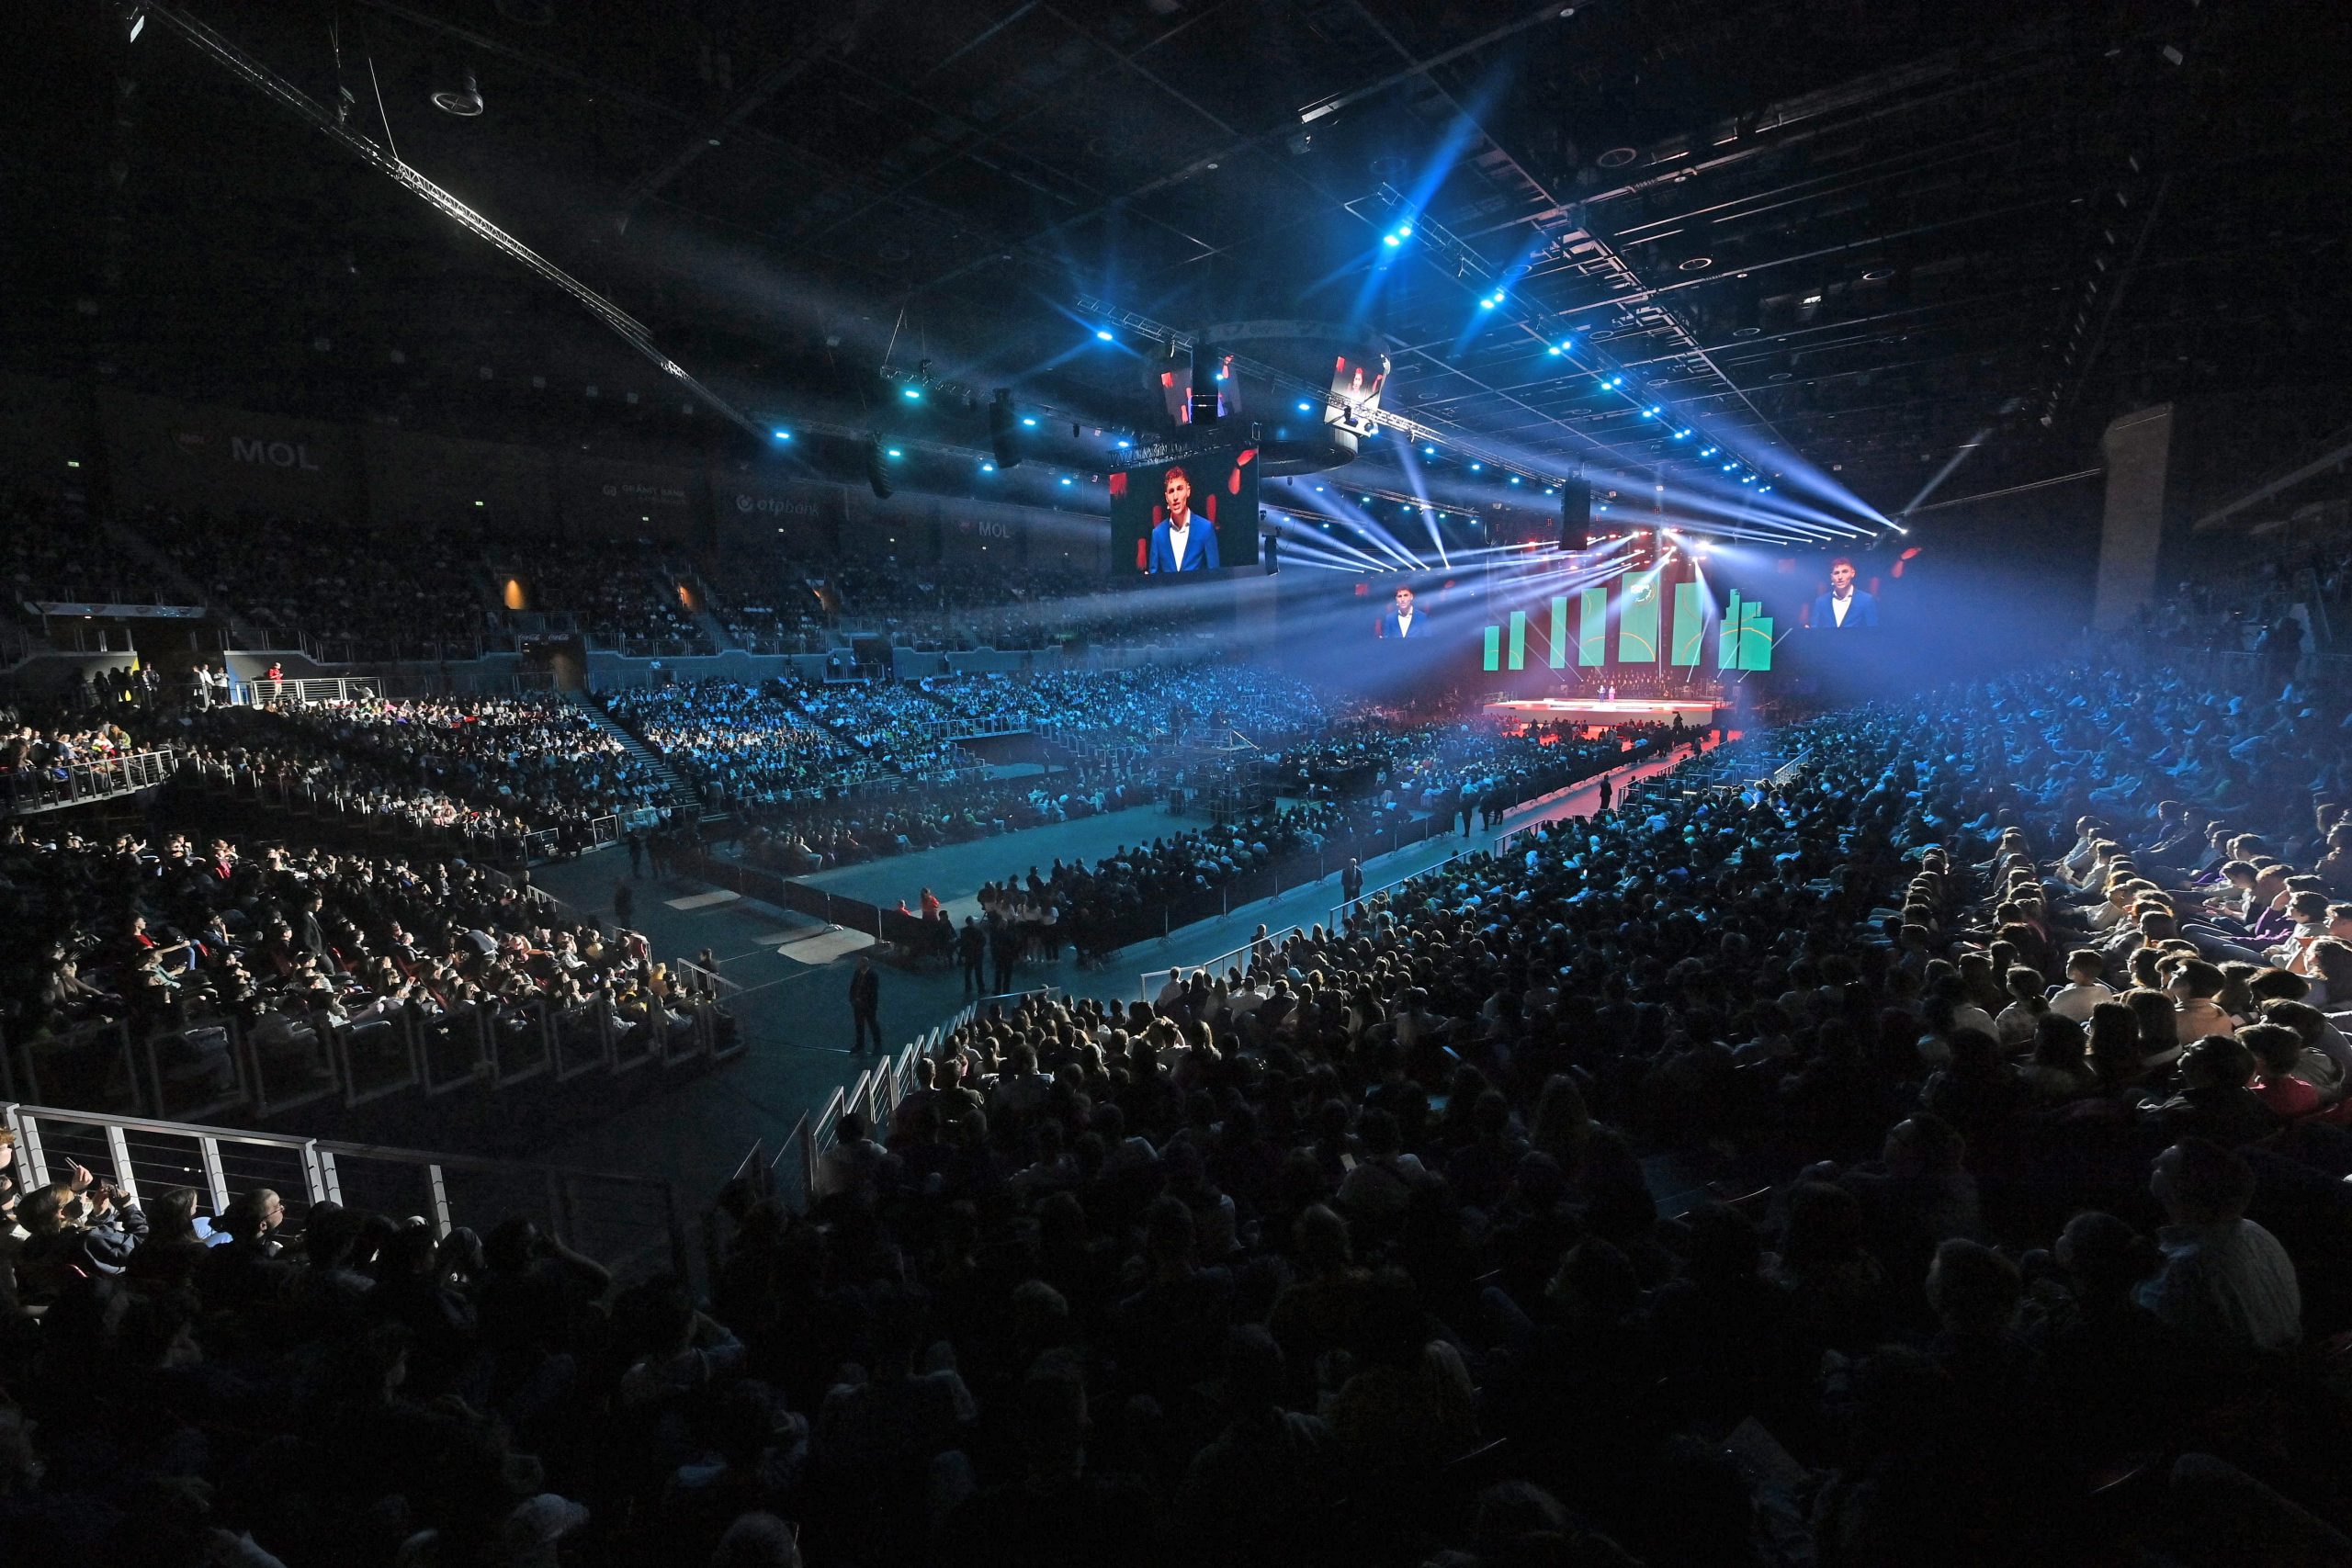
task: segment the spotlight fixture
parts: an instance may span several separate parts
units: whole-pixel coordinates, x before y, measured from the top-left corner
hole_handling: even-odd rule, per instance
[[[1114,334],[1108,328],[1098,328],[1094,334],[1097,339],[1105,343],[1114,341]]]
[[[901,397],[910,401],[921,401],[924,395],[922,388],[909,383],[901,388]]]
[[[475,72],[469,66],[461,69],[453,84],[437,89],[430,96],[435,107],[449,114],[463,118],[473,118],[482,114],[484,106]]]
[[[1306,401],[1299,401],[1296,405],[1297,412],[1307,413],[1312,412],[1312,403]]]
[[[1483,467],[1482,463],[1474,461],[1470,466],[1472,471],[1482,471]]]
[[[771,432],[772,438],[778,443],[787,443],[793,439],[792,434],[788,429],[777,428]]]

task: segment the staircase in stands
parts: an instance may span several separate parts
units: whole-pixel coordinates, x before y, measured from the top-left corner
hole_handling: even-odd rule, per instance
[[[689,778],[662,755],[586,695],[577,692],[566,692],[565,698],[590,716],[598,726],[619,740],[634,761],[649,764],[663,784],[669,805],[695,813],[700,819],[707,821],[718,813],[710,812],[699,792]]]

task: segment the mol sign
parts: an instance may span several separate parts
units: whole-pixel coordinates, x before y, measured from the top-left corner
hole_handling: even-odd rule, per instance
[[[322,473],[324,466],[314,458],[308,443],[255,436],[231,435],[228,439],[231,460],[254,466]],[[211,446],[212,438],[206,432],[184,431],[177,434],[174,443],[186,456],[199,456]]]

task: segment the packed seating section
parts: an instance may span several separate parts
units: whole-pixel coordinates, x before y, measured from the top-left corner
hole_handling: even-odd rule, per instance
[[[317,1205],[291,1235],[276,1193],[242,1192],[204,1248],[177,1193],[132,1210],[99,1171],[16,1196],[13,1290],[48,1314],[6,1341],[17,1475],[70,1446],[79,1463],[0,1495],[1,1523],[28,1550],[214,1537],[289,1564],[567,1551],[594,1561],[1340,1563],[2213,1561],[2325,1534],[2346,1502],[2346,1407],[2325,1351],[2352,1321],[2352,1137],[2337,1125],[2352,1057],[2330,1010],[2352,999],[2341,694],[2211,689],[2176,672],[2075,667],[1820,718],[1773,737],[1773,778],[1734,746],[1634,789],[1613,813],[1565,818],[1351,908],[1342,923],[1272,939],[1220,974],[1175,972],[1142,999],[1039,996],[981,1011],[812,1137],[808,1201],[787,1205],[747,1175],[720,1193],[713,1276],[626,1282],[527,1225],[477,1237]],[[119,922],[125,879],[218,914],[195,848],[17,844],[0,861],[22,930],[69,918]],[[286,988],[313,982],[293,919],[322,891],[334,916],[380,866],[238,867]],[[564,959],[446,948],[456,922],[402,900],[445,985],[564,984]],[[119,1480],[132,1452],[209,1486],[175,1510],[123,1509]],[[397,939],[333,920],[327,948],[389,957]],[[1362,737],[1297,759],[1303,770],[1358,765]],[[234,1378],[188,1379],[181,1345]]]

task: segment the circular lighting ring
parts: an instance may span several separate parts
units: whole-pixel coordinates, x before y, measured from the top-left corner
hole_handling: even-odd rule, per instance
[[[1698,255],[1685,259],[1679,265],[1679,270],[1687,273],[1703,272],[1713,266],[1714,261],[1711,256]]]
[[[1619,168],[1632,163],[1638,155],[1637,150],[1630,146],[1620,146],[1602,151],[1595,160],[1598,166],[1606,169]]]

